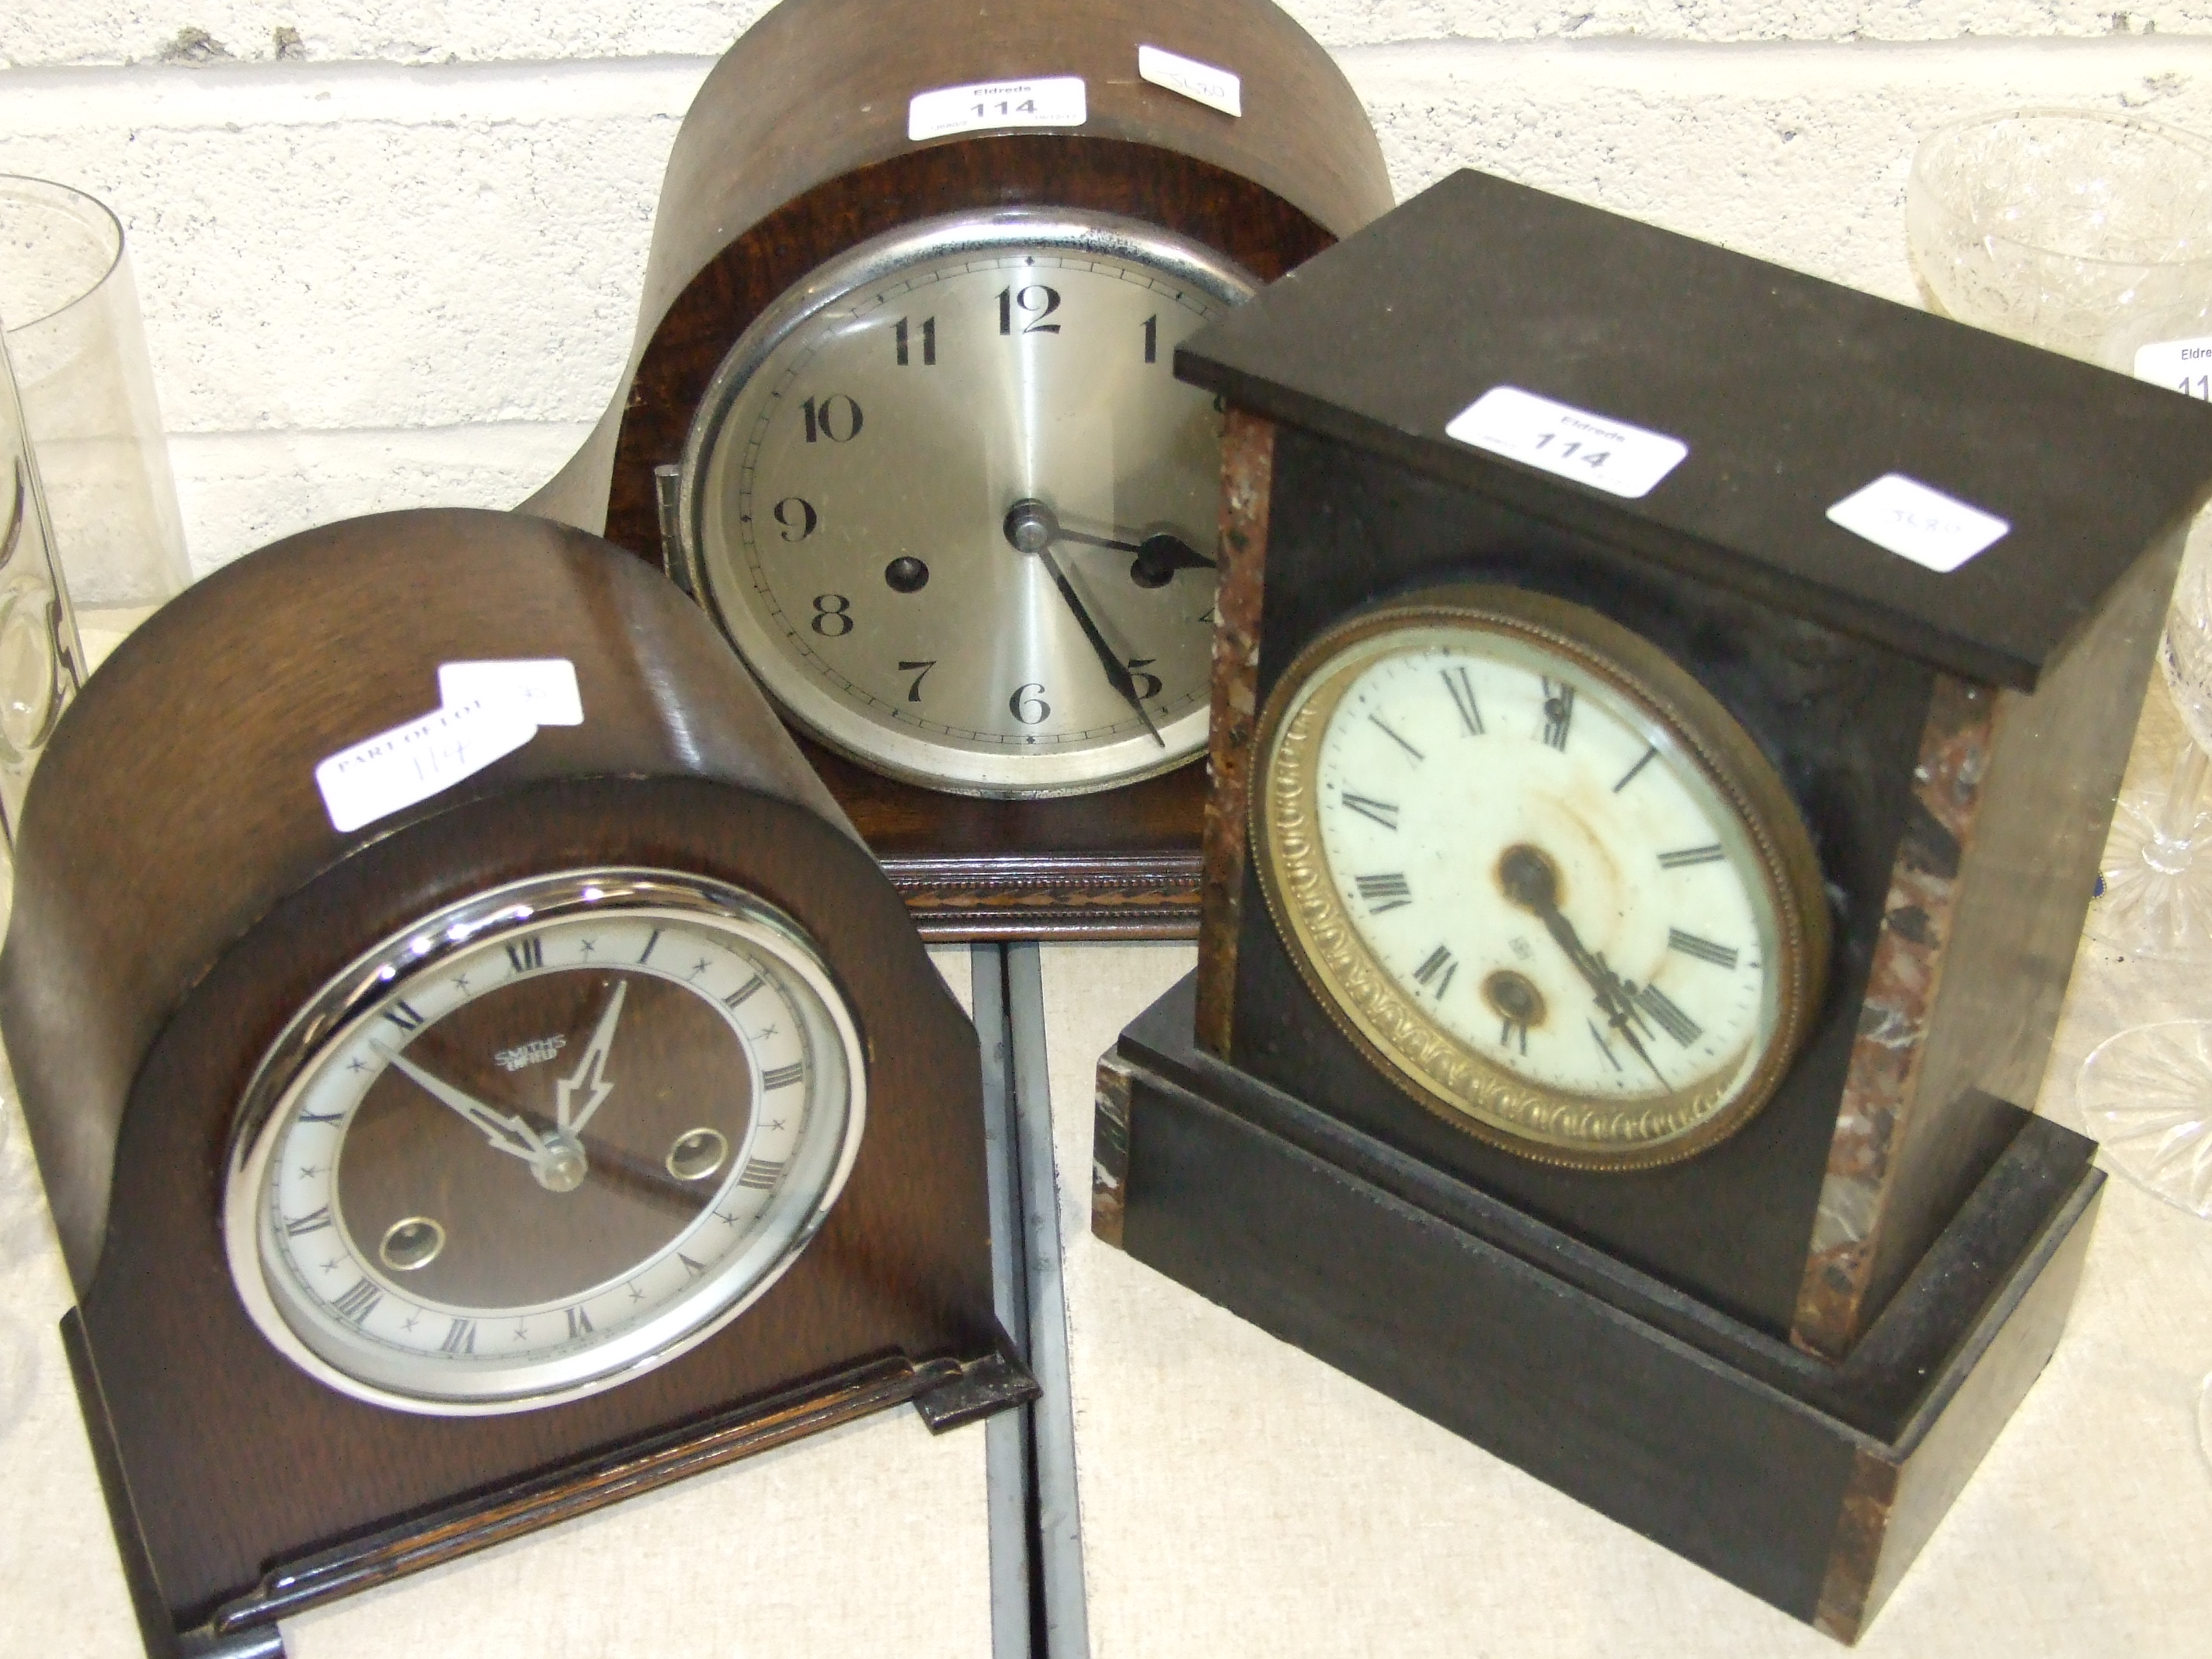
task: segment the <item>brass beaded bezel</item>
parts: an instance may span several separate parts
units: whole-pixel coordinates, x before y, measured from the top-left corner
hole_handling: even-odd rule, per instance
[[[1334,1024],[1380,1073],[1435,1115],[1484,1141],[1536,1162],[1595,1171],[1649,1169],[1694,1158],[1742,1128],[1771,1098],[1802,1046],[1825,991],[1831,929],[1817,858],[1794,799],[1750,735],[1689,672],[1651,643],[1589,608],[1526,589],[1469,586],[1431,590],[1359,612],[1324,631],[1298,653],[1269,696],[1255,738],[1256,761],[1249,805],[1250,845],[1267,908],[1294,966]],[[1763,884],[1777,933],[1769,968],[1778,994],[1775,1023],[1750,1075],[1638,1105],[1640,1124],[1659,1120],[1659,1130],[1629,1142],[1619,1137],[1620,1104],[1533,1085],[1467,1045],[1400,989],[1354,926],[1322,851],[1318,822],[1320,739],[1337,704],[1394,636],[1441,631],[1505,636],[1555,654],[1634,707],[1668,737],[1731,812]],[[1559,1128],[1564,1118],[1590,1127]]]

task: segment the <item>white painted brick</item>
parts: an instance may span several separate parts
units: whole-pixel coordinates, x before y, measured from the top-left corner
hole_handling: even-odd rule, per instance
[[[605,402],[629,343],[653,201],[675,125],[711,60],[704,57],[595,64],[425,67],[298,64],[0,72],[0,167],[81,184],[115,204],[128,224],[195,562],[203,569],[278,535],[344,514],[411,504],[501,505],[520,498],[555,469]],[[2212,42],[2161,37],[1923,46],[1787,45],[1717,46],[1595,40],[1352,47],[1340,58],[1375,117],[1401,194],[1472,164],[1900,298],[1910,297],[1900,211],[1904,173],[1917,138],[1957,113],[2020,100],[2142,107],[2178,124],[2212,131]]]
[[[1285,8],[1331,49],[1407,42],[1626,36],[1698,42],[1806,41],[1859,38],[1897,41],[2024,36],[2093,37],[2124,33],[2171,34],[2212,32],[2212,0],[2153,0],[2123,10],[2111,0],[1285,0]]]
[[[630,341],[653,207],[669,147],[708,60],[557,69],[45,71],[0,76],[0,170],[49,176],[90,191],[115,206],[129,234],[167,425],[174,432],[443,426],[479,421],[589,420],[610,396]]]
[[[1919,137],[1964,113],[2027,102],[2142,110],[2175,125],[2212,133],[2212,42],[2116,40],[2071,46],[1992,42],[1948,50],[1844,45],[1701,49],[1637,44],[1374,48],[1343,54],[1345,66],[1375,119],[1401,199],[1458,167],[1474,166],[1903,301],[1913,298],[1904,242],[1902,191]]]
[[[590,428],[586,423],[489,422],[463,427],[421,429],[185,435],[171,439],[171,454],[196,572],[202,574],[281,537],[344,517],[406,506],[508,507],[528,495],[573,453]]]
[[[290,30],[300,37],[296,51],[311,61],[364,60],[410,64],[506,60],[548,61],[679,55],[718,56],[758,16],[771,8],[769,0],[31,0],[0,14],[0,62],[18,65],[117,64],[174,58],[186,30],[207,37],[207,43],[186,50],[203,61],[269,60],[278,57],[278,30]]]
[[[33,0],[0,14],[0,64],[112,64],[157,60],[179,52],[179,39],[206,39],[190,52],[250,62],[276,58],[280,29],[298,34],[296,51],[311,60],[409,63],[578,60],[667,55],[718,55],[769,6],[766,0],[583,0],[574,5],[539,0]],[[2031,35],[2095,36],[2117,32],[2212,33],[2212,0],[2144,0],[2124,9],[2113,0],[1290,0],[1285,9],[1331,48],[1449,39],[1483,40],[1612,35],[1707,41],[1863,38],[1901,40]]]

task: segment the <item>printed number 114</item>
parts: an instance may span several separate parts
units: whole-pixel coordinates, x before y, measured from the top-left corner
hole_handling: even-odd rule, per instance
[[[1561,459],[1577,460],[1595,469],[1601,467],[1610,458],[1610,450],[1599,450],[1583,453],[1582,441],[1577,440],[1558,440],[1558,434],[1549,432],[1540,434],[1536,439],[1534,447],[1540,450],[1549,448],[1557,439],[1561,446],[1556,452]]]

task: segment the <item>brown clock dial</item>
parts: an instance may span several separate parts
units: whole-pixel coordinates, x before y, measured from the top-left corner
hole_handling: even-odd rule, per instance
[[[856,1027],[817,951],[788,920],[740,891],[651,870],[586,870],[534,878],[426,918],[341,974],[277,1043],[242,1107],[225,1208],[233,1279],[264,1334],[312,1375],[356,1396],[417,1411],[477,1412],[529,1408],[603,1389],[696,1346],[757,1300],[811,1238],[849,1175],[863,1130],[866,1067]],[[330,1030],[305,1053],[303,1032]]]

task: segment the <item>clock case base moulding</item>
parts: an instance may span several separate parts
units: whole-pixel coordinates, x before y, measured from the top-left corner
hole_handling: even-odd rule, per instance
[[[969,1363],[890,1358],[813,1380],[803,1387],[709,1417],[698,1424],[553,1471],[508,1489],[454,1504],[294,1560],[270,1571],[251,1591],[222,1603],[198,1630],[177,1632],[131,1511],[129,1489],[77,1310],[61,1322],[61,1334],[134,1611],[150,1659],[282,1659],[284,1650],[276,1621],[698,1474],[902,1404],[911,1404],[933,1432],[943,1432],[1037,1398],[1038,1386],[1028,1373],[998,1353]]]
[[[978,1040],[879,871],[712,625],[660,577],[598,538],[526,515],[441,509],[386,514],[313,530],[240,560],[175,599],[128,641],[73,706],[34,778],[17,848],[14,911],[0,969],[0,1017],[76,1303],[64,1331],[149,1659],[213,1652],[276,1653],[275,1619],[872,1411],[910,1401],[935,1430],[1021,1403],[1038,1392],[994,1313]],[[473,1417],[395,1410],[338,1392],[285,1358],[252,1323],[226,1264],[222,1224],[234,1112],[271,1038],[361,951],[455,902],[546,872],[614,866],[674,871],[735,886],[781,911],[822,953],[869,1054],[867,1121],[849,1178],[812,1239],[740,1315],[696,1344],[598,1392],[528,1410]],[[584,720],[541,728],[522,747],[428,799],[346,833],[334,830],[313,780],[322,758],[435,707],[441,662],[548,658],[574,665]]]
[[[1128,216],[1197,240],[1269,283],[1390,208],[1393,196],[1377,142],[1358,99],[1325,50],[1269,0],[1091,0],[983,11],[970,0],[786,0],[755,23],[709,75],[678,131],[656,215],[635,346],[610,408],[576,457],[521,508],[595,532],[659,566],[665,552],[657,470],[680,463],[692,420],[724,356],[746,326],[792,285],[858,242],[933,216],[1025,206],[1081,209]],[[1195,935],[1206,775],[1200,763],[1100,793],[1036,799],[988,799],[920,788],[860,766],[794,729],[804,752],[884,865],[925,936],[936,940],[1039,938],[1188,938]],[[1079,129],[975,132],[915,143],[906,137],[908,100],[936,88],[1048,76],[1081,76],[1087,87],[1087,118]],[[1157,46],[1241,75],[1245,114],[1236,118],[1137,77],[1139,46]]]
[[[1137,1260],[1832,1638],[1855,1642],[1897,1583],[2053,1351],[2075,1294],[2105,1176],[2090,1166],[2094,1142],[2008,1106],[2018,1132],[1846,1361],[1836,1366],[1708,1306],[1225,1064],[1194,1042],[1194,981],[1186,979],[1128,1026],[1099,1067],[1092,1231]]]

